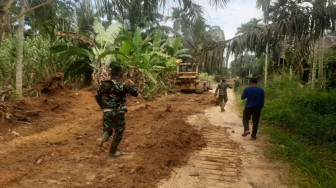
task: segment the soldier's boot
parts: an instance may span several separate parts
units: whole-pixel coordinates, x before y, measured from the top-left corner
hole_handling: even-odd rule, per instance
[[[226,111],[223,109],[225,108],[221,106],[221,112]]]
[[[225,111],[225,107],[227,102],[224,102],[222,108],[223,110],[221,111]]]
[[[121,156],[121,153],[118,151],[117,150],[119,144],[121,140],[116,140],[114,139],[111,145],[109,153],[109,157],[113,157],[115,158]]]
[[[101,137],[97,139],[97,143],[99,144],[100,150],[101,148],[105,142],[107,142],[109,137],[109,133],[106,131],[104,131],[101,136]]]

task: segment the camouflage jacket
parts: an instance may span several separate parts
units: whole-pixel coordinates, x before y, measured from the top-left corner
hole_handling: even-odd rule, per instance
[[[218,91],[219,95],[220,96],[227,95],[227,89],[228,87],[231,88],[233,87],[229,84],[223,83],[219,83],[217,87],[215,92],[215,96],[216,96]]]
[[[106,110],[111,109],[117,111],[125,111],[124,108],[126,105],[126,94],[128,93],[132,95],[132,96],[136,96],[138,95],[137,90],[136,88],[128,85],[129,84],[120,83],[116,80],[113,79],[111,80],[102,81],[102,82],[98,89],[97,93],[95,96],[97,102],[101,109]]]

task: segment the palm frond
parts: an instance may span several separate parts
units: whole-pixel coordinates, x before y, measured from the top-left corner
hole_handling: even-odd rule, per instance
[[[209,4],[215,8],[224,8],[229,0],[208,0]]]

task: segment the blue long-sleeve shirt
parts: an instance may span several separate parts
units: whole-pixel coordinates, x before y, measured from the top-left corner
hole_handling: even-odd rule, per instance
[[[264,97],[265,99],[264,89],[255,86],[251,86],[246,88],[245,89],[241,97],[242,101],[243,100],[247,98],[247,102],[245,106],[247,108],[263,108],[264,104]]]

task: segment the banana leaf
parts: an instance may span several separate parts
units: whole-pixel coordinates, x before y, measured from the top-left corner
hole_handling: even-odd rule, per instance
[[[69,55],[75,55],[89,58],[89,59],[92,63],[94,60],[94,55],[88,50],[81,48],[73,46],[62,45],[58,45],[50,48],[51,51],[60,53],[61,52],[68,52]]]

